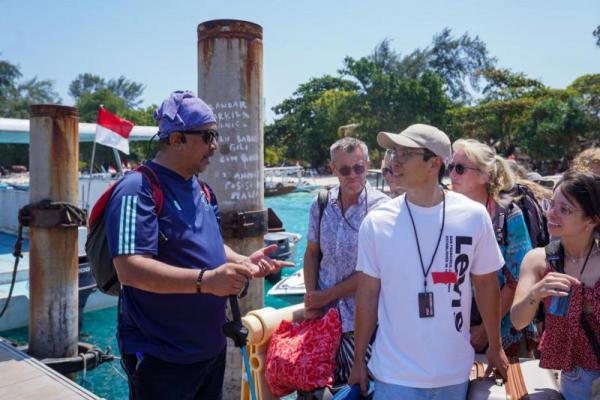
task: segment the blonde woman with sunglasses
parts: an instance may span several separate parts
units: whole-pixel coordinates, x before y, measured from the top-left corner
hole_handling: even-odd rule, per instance
[[[511,318],[516,328],[526,326],[534,317],[540,303],[545,305],[545,329],[540,346],[540,367],[561,370],[561,393],[566,400],[579,399],[591,399],[593,382],[600,379],[600,274],[600,251],[598,245],[598,234],[600,230],[600,176],[587,172],[583,173],[572,171],[565,174],[555,189],[551,200],[543,202],[548,220],[548,230],[552,237],[560,239],[544,248],[537,248],[529,252],[523,260],[522,272],[511,311]],[[552,255],[551,246],[558,250]]]
[[[486,206],[489,215],[492,220],[497,241],[506,263],[497,274],[501,290],[501,331],[503,348],[508,356],[519,356],[523,345],[527,345],[527,352],[531,351],[537,346],[538,340],[537,330],[533,324],[528,324],[523,331],[514,329],[509,314],[519,277],[522,259],[532,247],[530,238],[522,211],[509,198],[501,196],[501,192],[509,191],[515,185],[515,178],[506,160],[496,155],[495,151],[487,145],[472,139],[460,139],[453,143],[454,156],[451,163],[448,167],[453,190],[462,194]],[[471,343],[477,352],[484,352],[487,346],[488,340],[475,303],[473,303],[471,318]]]

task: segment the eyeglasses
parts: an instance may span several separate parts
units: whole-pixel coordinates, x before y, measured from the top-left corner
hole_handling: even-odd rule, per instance
[[[391,168],[387,167],[385,167],[381,169],[382,175],[392,174],[392,172]]]
[[[395,161],[404,162],[414,155],[423,155],[425,151],[420,151],[401,149],[390,149],[386,150],[386,152],[391,158],[391,159]]]
[[[541,203],[541,208],[547,215],[553,207],[560,216],[567,217],[574,213],[578,211],[582,211],[581,209],[575,208],[563,203],[557,204],[551,199],[544,198]]]
[[[341,175],[345,177],[350,175],[352,170],[353,170],[356,175],[360,175],[364,174],[366,169],[364,165],[358,164],[356,164],[351,167],[346,165],[341,167],[337,168],[337,170],[340,174]]]
[[[203,130],[197,130],[185,131],[182,133],[187,134],[198,134],[203,136],[203,141],[204,139],[205,143],[210,145],[214,142],[218,141],[219,135],[218,131],[213,129],[207,129]]]
[[[467,171],[465,170],[470,170],[479,171],[479,169],[465,166],[465,165],[458,163],[452,163],[448,165],[448,170],[450,174],[454,169],[457,175],[462,175]]]

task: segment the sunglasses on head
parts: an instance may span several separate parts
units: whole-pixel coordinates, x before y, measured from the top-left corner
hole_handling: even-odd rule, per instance
[[[462,164],[458,163],[452,163],[448,165],[448,170],[450,174],[454,169],[457,175],[462,175],[467,171],[465,170],[469,170],[480,171],[476,168],[468,167]]]
[[[356,175],[362,175],[365,171],[366,170],[364,165],[358,164],[356,164],[351,167],[349,166],[344,166],[337,168],[338,172],[343,176],[349,176],[352,170],[353,170]]]
[[[218,141],[219,135],[218,131],[213,129],[206,129],[202,130],[198,130],[186,131],[182,133],[189,134],[195,134],[202,135],[204,140],[206,144],[210,144],[214,141]]]

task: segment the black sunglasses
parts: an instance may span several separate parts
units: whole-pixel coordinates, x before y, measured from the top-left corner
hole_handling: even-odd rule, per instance
[[[214,141],[218,141],[219,135],[218,131],[213,129],[207,129],[203,130],[197,130],[185,131],[182,133],[187,134],[198,134],[203,136],[203,140],[204,140],[206,144],[210,144]]]
[[[452,163],[448,165],[448,170],[450,174],[454,169],[458,175],[463,175],[468,169],[476,171],[479,171],[479,169],[465,166],[465,165],[459,163],[453,164],[455,163]]]
[[[358,164],[356,164],[351,167],[349,166],[344,166],[340,167],[337,169],[340,174],[341,175],[345,177],[345,176],[349,176],[351,172],[352,169],[356,175],[362,175],[365,171],[366,170],[364,165]]]

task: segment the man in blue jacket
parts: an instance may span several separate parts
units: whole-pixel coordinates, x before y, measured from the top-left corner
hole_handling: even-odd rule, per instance
[[[224,244],[220,229],[218,208],[214,194],[206,184],[200,184],[196,176],[207,168],[211,157],[218,147],[218,135],[215,115],[206,103],[188,91],[177,91],[164,101],[154,116],[159,125],[160,148],[154,159],[145,164],[157,174],[164,197],[163,208],[157,217],[151,184],[141,173],[130,173],[116,186],[107,209],[106,224],[110,251],[122,286],[118,317],[118,339],[124,367],[128,375],[131,399],[221,399],[225,366],[226,340],[221,327],[226,322],[225,309],[227,296],[239,293],[248,278],[263,276],[290,264],[269,259],[268,254],[274,250],[273,246],[259,250],[249,257],[241,256]]]

